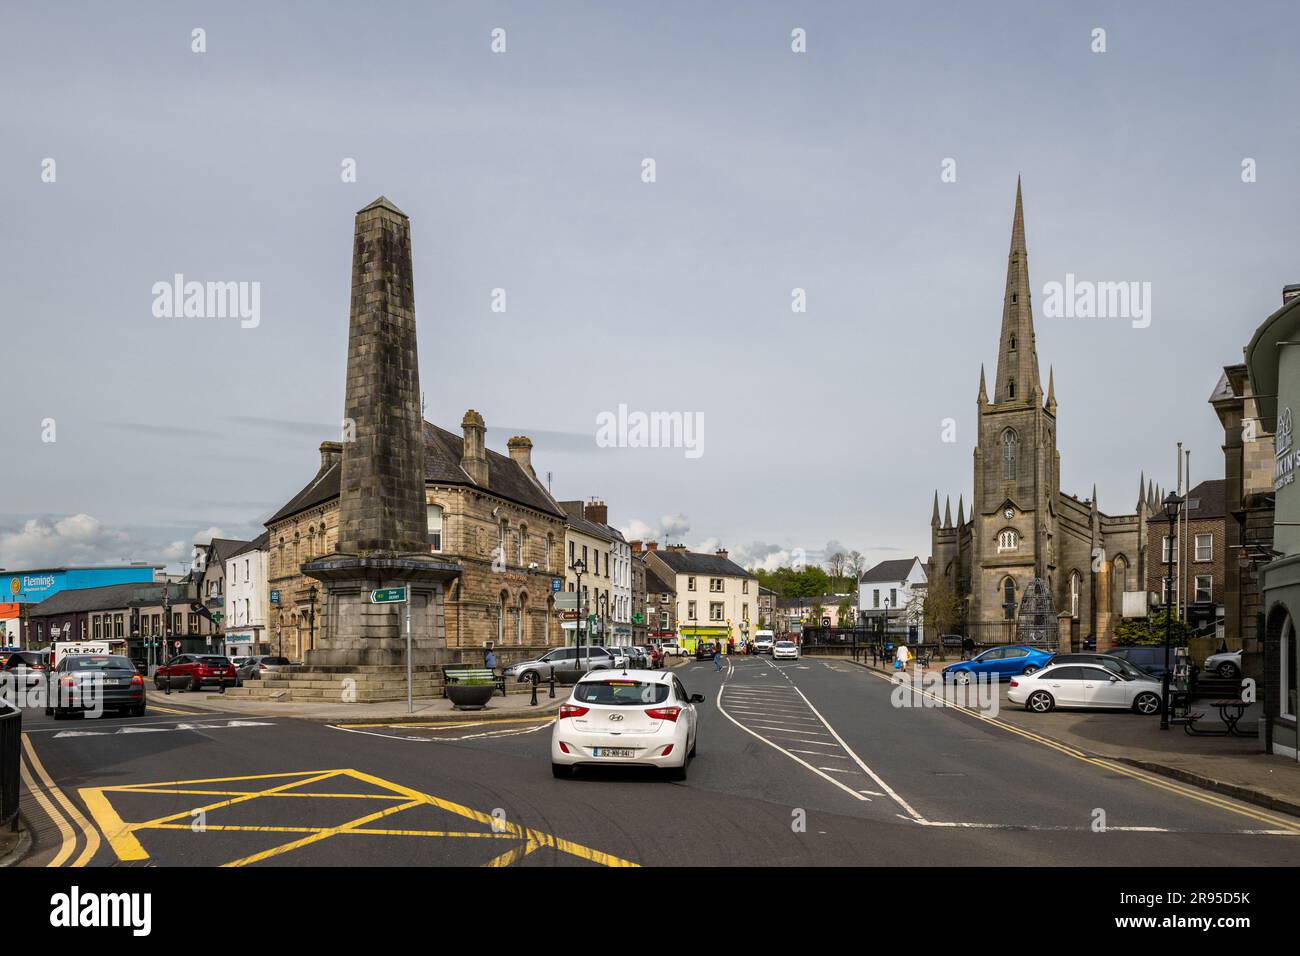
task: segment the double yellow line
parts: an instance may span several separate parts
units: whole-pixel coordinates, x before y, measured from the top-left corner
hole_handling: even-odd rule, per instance
[[[55,823],[61,838],[60,849],[46,866],[57,867],[64,866],[78,847],[78,830],[84,842],[81,854],[69,865],[82,868],[91,861],[99,849],[101,840],[98,831],[55,784],[35,752],[28,735],[24,732],[22,739],[24,760],[20,764],[20,776],[27,789],[47,816]]]

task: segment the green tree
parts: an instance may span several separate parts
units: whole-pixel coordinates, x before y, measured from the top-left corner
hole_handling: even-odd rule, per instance
[[[844,597],[837,605],[837,626],[842,628],[853,626],[853,614],[850,600]]]
[[[1169,612],[1165,608],[1152,613],[1147,619],[1130,618],[1122,619],[1115,631],[1115,644],[1122,646],[1156,646],[1164,643]],[[1187,643],[1189,630],[1185,621],[1174,616],[1170,630],[1171,646],[1181,646]]]
[[[958,629],[964,616],[964,605],[961,598],[947,580],[941,577],[937,577],[928,584],[922,614],[927,639],[946,633],[952,633]]]

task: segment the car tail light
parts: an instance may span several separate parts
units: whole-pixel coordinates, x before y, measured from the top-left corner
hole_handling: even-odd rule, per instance
[[[60,678],[59,685],[71,687],[76,685],[76,678],[70,675]]]
[[[1014,679],[1011,679],[1010,682],[1009,686],[1014,688],[1015,687],[1019,686],[1019,682]]]
[[[130,681],[132,685],[143,685],[144,681],[143,676],[136,674],[131,676],[131,681]]]
[[[588,713],[590,708],[577,705],[568,704],[564,704],[560,706],[559,715],[560,719],[579,717]]]
[[[662,720],[676,721],[681,711],[681,707],[672,706],[668,707],[647,709],[646,714],[652,718]]]
[[[674,746],[673,744],[668,744],[663,750],[661,756],[666,756],[670,755],[672,751]]]
[[[562,752],[567,754],[571,752],[570,751],[567,745],[563,741],[559,741],[559,746]]]

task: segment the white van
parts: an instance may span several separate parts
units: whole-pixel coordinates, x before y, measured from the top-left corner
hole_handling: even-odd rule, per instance
[[[769,653],[772,651],[775,641],[774,631],[770,630],[756,630],[753,642],[754,653]]]

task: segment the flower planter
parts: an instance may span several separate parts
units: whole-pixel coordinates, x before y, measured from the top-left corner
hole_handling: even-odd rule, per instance
[[[461,684],[454,683],[446,685],[447,695],[456,710],[479,710],[484,708],[491,698],[495,690],[494,684]]]

